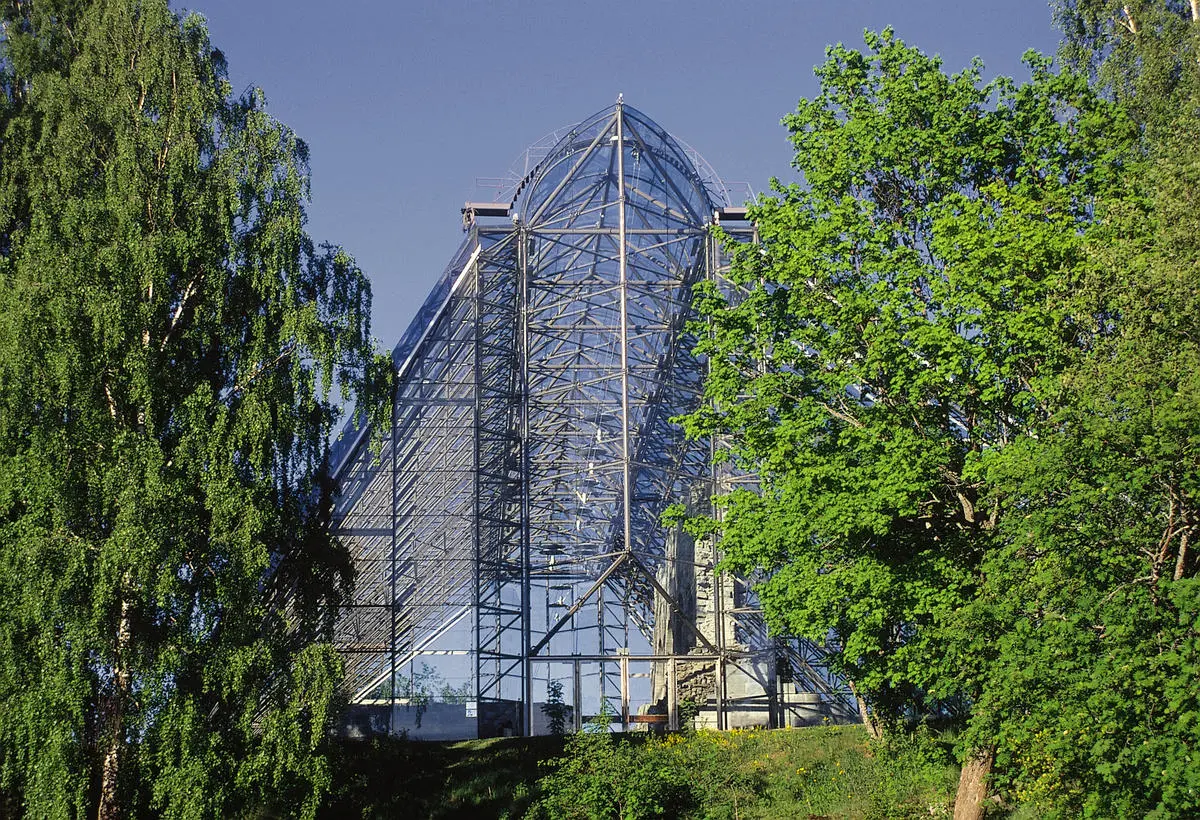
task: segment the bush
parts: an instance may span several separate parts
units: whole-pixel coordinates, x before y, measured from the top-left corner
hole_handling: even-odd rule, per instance
[[[531,811],[530,817],[551,820],[561,818],[587,818],[591,820],[633,820],[640,818],[684,816],[689,807],[690,795],[681,771],[669,764],[663,742],[655,737],[637,738],[613,735],[606,728],[602,731],[585,731],[574,734],[568,739],[564,756],[545,763],[553,770],[539,782],[542,797]]]
[[[871,818],[933,817],[950,815],[957,773],[948,741],[924,729],[892,735],[885,744],[872,743],[860,727],[829,726],[795,730],[736,730],[725,732],[699,731],[657,736],[616,737],[607,733],[580,733],[569,738],[563,757],[545,764],[553,770],[539,781],[542,798],[532,816],[540,818],[593,818],[692,817],[714,820],[751,817],[853,816]]]

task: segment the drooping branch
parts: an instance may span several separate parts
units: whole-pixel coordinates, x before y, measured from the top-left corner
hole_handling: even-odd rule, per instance
[[[184,313],[192,297],[198,292],[200,283],[203,277],[203,270],[200,270],[187,285],[173,314],[166,332],[163,337],[159,347],[160,352],[164,350],[181,322]]]
[[[259,378],[265,373],[273,369],[283,361],[295,354],[298,349],[298,342],[291,342],[280,354],[270,361],[257,367],[244,379],[234,385],[229,394],[231,396],[244,392]]]
[[[1118,18],[1118,22],[1132,34],[1137,35],[1139,31],[1139,26],[1128,5],[1122,6],[1123,18]]]

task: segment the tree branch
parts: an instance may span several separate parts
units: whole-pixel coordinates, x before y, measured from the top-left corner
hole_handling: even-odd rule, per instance
[[[1173,492],[1169,500],[1167,524],[1159,543],[1157,552],[1152,559],[1155,577],[1157,577],[1159,568],[1166,560],[1171,542],[1176,534],[1175,522],[1177,507]]]
[[[975,513],[975,509],[974,505],[963,492],[955,490],[955,494],[960,503],[965,521],[969,524],[976,524]]]
[[[163,337],[159,347],[160,352],[164,350],[176,330],[179,326],[184,312],[188,305],[189,301],[199,290],[198,286],[203,277],[203,269],[201,269],[188,284],[173,314],[167,330]]]
[[[1124,18],[1118,18],[1118,22],[1134,35],[1138,35],[1139,29],[1137,21],[1133,16],[1128,5],[1121,6]]]
[[[838,419],[858,429],[864,429],[864,424],[857,419],[847,413],[838,411],[827,403],[818,401],[817,404],[828,413]]]
[[[1173,576],[1173,581],[1178,581],[1183,578],[1187,556],[1189,536],[1193,528],[1189,526],[1182,531],[1180,535],[1180,544],[1177,553],[1177,558]]]
[[[230,396],[243,392],[256,380],[266,372],[272,369],[281,362],[295,353],[298,348],[298,343],[294,342],[289,345],[273,360],[257,368],[244,380],[234,385],[230,392]]]

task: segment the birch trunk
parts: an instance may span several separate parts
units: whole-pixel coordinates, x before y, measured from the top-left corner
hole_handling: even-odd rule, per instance
[[[108,745],[104,755],[101,772],[100,797],[97,815],[98,820],[116,820],[122,816],[120,796],[120,779],[124,753],[124,714],[130,687],[130,674],[127,662],[128,649],[131,641],[132,606],[127,598],[122,604],[117,630],[116,657],[113,673],[114,693],[106,699],[104,736]]]
[[[1178,581],[1183,578],[1185,570],[1187,556],[1190,528],[1183,530],[1181,536],[1180,543],[1177,554],[1177,559],[1173,575],[1173,580]]]

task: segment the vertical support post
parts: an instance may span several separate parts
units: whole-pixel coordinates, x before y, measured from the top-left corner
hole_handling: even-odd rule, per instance
[[[617,164],[618,176],[618,210],[620,347],[622,425],[623,497],[623,538],[625,551],[632,551],[632,464],[631,460],[628,353],[628,250],[626,218],[626,198],[624,166],[623,100],[619,97],[616,107]]]
[[[781,728],[782,724],[778,680],[777,660],[779,655],[776,643],[773,639],[769,644],[770,648],[770,654],[767,660],[767,689],[766,694],[768,702],[769,722],[769,728],[774,729]]]
[[[573,662],[573,717],[574,727],[576,732],[581,731],[583,727],[582,706],[582,680],[581,661],[576,658]]]
[[[521,375],[521,564],[521,586],[520,595],[522,647],[522,709],[523,735],[532,735],[533,700],[531,620],[531,554],[530,509],[529,380],[529,326],[528,281],[529,275],[528,252],[528,230],[523,226],[518,229],[518,258],[520,281],[519,307],[521,327],[520,361]]]
[[[718,656],[715,667],[715,694],[716,720],[718,731],[726,728],[725,712],[726,690],[725,655],[727,648],[725,628],[724,585],[724,575],[717,567],[719,556],[714,549],[713,586],[712,610],[714,615],[713,628],[713,639],[718,651]],[[706,242],[708,251],[706,276],[715,281],[719,277],[720,265],[720,245],[710,232]],[[709,443],[710,485],[710,498],[716,494],[718,481],[716,472],[715,443],[710,439]],[[706,363],[706,373],[711,372],[711,367]]]
[[[719,654],[716,665],[716,709],[717,729],[722,731],[726,728],[725,721],[726,678],[725,671],[726,632],[725,627],[725,574],[718,569],[714,568],[714,588],[715,606],[714,604],[716,641]]]
[[[481,610],[481,586],[483,578],[481,521],[482,505],[481,457],[482,393],[483,374],[481,348],[481,325],[483,314],[483,290],[480,270],[481,266],[477,258],[474,271],[473,372],[473,428],[472,432],[473,452],[473,502],[472,506],[473,524],[473,575],[472,602],[474,618],[474,639],[472,643],[474,651],[474,699],[476,703],[476,738],[480,735],[480,709],[478,705],[481,679],[481,643],[482,639]]]
[[[597,653],[602,656],[607,655],[607,637],[606,630],[607,624],[605,600],[605,586],[600,586],[596,591],[597,633]],[[605,664],[601,663],[599,680],[599,694],[602,700],[607,696],[607,677]]]
[[[677,685],[678,677],[677,658],[672,654],[667,667],[667,698],[668,720],[668,729],[672,731],[678,731],[680,727],[679,718]]]
[[[727,667],[724,653],[717,658],[716,692],[717,730],[722,731],[727,729],[726,713],[725,709],[726,697],[726,673]]]
[[[627,733],[630,723],[629,667],[628,648],[624,647],[619,650],[620,654],[620,687],[622,731]]]
[[[390,577],[388,606],[389,624],[389,650],[390,660],[388,730],[389,737],[395,733],[397,658],[396,606],[397,592],[397,531],[398,525],[397,502],[398,479],[397,475],[398,463],[396,430],[398,425],[398,387],[393,387],[392,402],[392,413],[390,443],[391,448],[390,527],[389,573]]]

